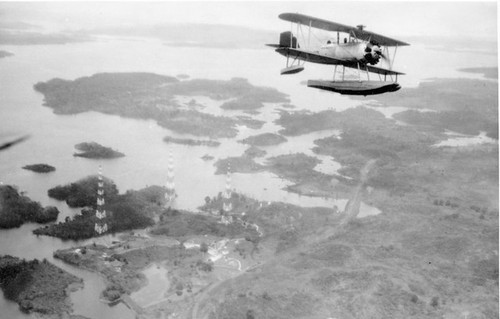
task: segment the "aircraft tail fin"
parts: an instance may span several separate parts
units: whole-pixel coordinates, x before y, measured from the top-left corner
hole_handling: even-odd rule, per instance
[[[297,38],[289,31],[285,31],[287,32],[282,32],[280,35],[280,40],[279,45],[282,47],[286,47],[297,48],[301,47],[298,45]]]
[[[297,38],[289,31],[285,31],[287,32],[282,32],[280,35],[280,39],[279,44],[266,44],[266,46],[268,46],[276,48],[300,48],[300,46],[297,41]]]

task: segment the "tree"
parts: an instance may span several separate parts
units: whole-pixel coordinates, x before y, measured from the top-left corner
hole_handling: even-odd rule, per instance
[[[434,296],[431,301],[431,306],[435,308],[439,306],[439,297],[435,296]]]
[[[208,245],[204,242],[202,243],[201,243],[200,247],[200,251],[205,254],[206,253],[208,252]]]

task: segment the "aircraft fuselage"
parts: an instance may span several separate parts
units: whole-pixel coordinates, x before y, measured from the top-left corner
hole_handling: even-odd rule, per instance
[[[380,52],[380,48],[376,46],[369,48],[367,43],[363,42],[351,42],[349,43],[339,43],[341,44],[334,43],[323,46],[318,50],[319,54],[341,60],[350,60],[354,62],[360,61],[358,62],[373,64],[377,64],[380,58],[376,51]]]

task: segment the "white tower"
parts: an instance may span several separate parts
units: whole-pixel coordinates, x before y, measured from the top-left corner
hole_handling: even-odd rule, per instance
[[[166,187],[166,191],[165,196],[166,202],[165,206],[168,208],[172,207],[177,196],[175,189],[174,176],[174,165],[172,151],[170,151],[168,164],[167,171],[167,181],[165,185]]]
[[[223,206],[222,208],[225,214],[229,212],[233,209],[231,201],[232,192],[231,189],[231,172],[230,163],[228,163],[227,173],[226,178],[226,182],[225,189],[223,195]]]
[[[106,216],[106,212],[104,208],[105,201],[104,198],[104,184],[102,174],[102,168],[103,167],[99,166],[98,176],[97,205],[96,212],[96,216],[98,220],[95,224],[95,230],[100,236],[108,230],[108,227],[105,220]]]

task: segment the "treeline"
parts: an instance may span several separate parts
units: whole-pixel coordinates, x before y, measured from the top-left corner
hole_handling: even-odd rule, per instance
[[[17,301],[20,294],[28,286],[32,279],[32,273],[39,262],[38,260],[28,261],[7,255],[0,257],[0,286],[4,293],[5,298],[13,301]]]
[[[0,228],[12,228],[21,226],[25,222],[45,223],[57,220],[59,212],[56,207],[49,206],[44,208],[37,202],[32,201],[30,198],[19,193],[16,188],[9,185],[2,185],[0,188]]]
[[[106,213],[106,218],[101,221],[106,223],[108,227],[108,232],[115,233],[135,229],[145,228],[154,225],[153,213],[161,210],[163,204],[165,191],[163,187],[155,186],[151,186],[138,191],[128,191],[122,195],[115,194],[114,196],[106,197],[106,202],[104,206]],[[95,215],[95,196],[93,201],[88,201],[88,207],[82,210],[82,213],[71,218],[68,217],[65,222],[62,222],[34,230],[33,233],[37,235],[46,235],[63,239],[75,240],[86,239],[93,237],[97,235],[94,228],[98,219]],[[85,195],[72,194],[87,200],[87,196],[94,196],[92,195]],[[110,186],[118,192],[114,183],[110,182]],[[82,188],[85,194],[89,188]]]

